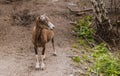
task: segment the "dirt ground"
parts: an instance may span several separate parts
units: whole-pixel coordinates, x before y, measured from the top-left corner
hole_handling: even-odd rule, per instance
[[[73,41],[73,37],[71,34],[69,20],[66,16],[66,15],[69,11],[68,12],[67,6],[72,3],[77,3],[78,0],[35,0],[27,0],[29,1],[18,2],[14,2],[10,4],[4,4],[0,3],[0,76],[72,76],[71,74],[73,71],[73,69],[71,65],[72,61],[68,56],[73,53],[69,50],[72,48],[71,45]],[[31,35],[32,29],[35,24],[34,22],[31,24],[26,26],[12,25],[13,20],[12,22],[11,14],[12,14],[16,11],[20,11],[25,9],[28,9],[30,14],[39,15],[45,13],[50,16],[53,20],[56,27],[55,30],[55,46],[58,53],[58,56],[56,57],[52,56],[53,50],[50,42],[49,44],[48,42],[46,51],[47,57],[45,61],[46,65],[46,69],[44,71],[40,70],[35,70],[35,56],[33,46],[31,40]],[[39,56],[41,52],[41,49],[39,49]]]
[[[1,3],[1,1],[6,1],[4,0],[0,0],[0,76],[96,76],[95,74],[87,74],[90,72],[87,72],[86,68],[88,68],[93,62],[93,61],[90,63],[84,62],[78,66],[79,65],[76,66],[70,56],[77,55],[75,54],[77,53],[73,52],[75,48],[74,48],[71,46],[75,43],[75,39],[74,37],[71,33],[71,28],[70,21],[76,19],[76,17],[69,11],[68,7],[78,7],[79,4],[79,9],[88,8],[92,5],[86,4],[89,3],[85,1],[91,1],[89,0],[22,0],[17,2],[7,3]],[[31,40],[32,36],[32,31],[33,27],[35,24],[34,19],[30,24],[26,25],[19,25],[15,24],[14,25],[15,21],[13,21],[12,16],[17,12],[22,11],[24,10],[29,10],[29,15],[34,15],[35,17],[45,13],[52,19],[54,23],[52,23],[56,26],[55,29],[55,45],[57,52],[58,57],[55,57],[51,54],[53,53],[52,44],[49,42],[47,45],[46,54],[46,58],[45,62],[46,66],[46,69],[42,71],[43,70],[36,70],[35,68],[35,64],[36,60],[35,59],[35,55],[32,42]],[[85,55],[90,56],[89,49],[88,50],[86,53],[81,45],[80,47],[79,54],[82,58],[82,54]],[[41,50],[39,47],[39,58],[40,56]],[[74,75],[75,72],[79,74]],[[83,75],[84,72],[87,75]],[[81,75],[80,74],[81,72],[83,74]],[[15,0],[10,0],[13,1]]]

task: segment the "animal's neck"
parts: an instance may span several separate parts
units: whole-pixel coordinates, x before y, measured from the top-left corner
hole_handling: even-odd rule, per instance
[[[39,25],[41,24],[39,20],[36,20],[36,27],[37,29],[41,29],[42,27]]]

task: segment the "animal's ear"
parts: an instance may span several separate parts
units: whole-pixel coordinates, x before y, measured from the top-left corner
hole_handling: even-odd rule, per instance
[[[36,20],[40,20],[40,19],[39,15],[36,19]]]
[[[51,20],[50,19],[46,14],[45,12],[45,18],[46,16],[47,20]]]
[[[38,18],[37,16],[35,21],[38,22],[40,21],[40,17],[38,15]]]

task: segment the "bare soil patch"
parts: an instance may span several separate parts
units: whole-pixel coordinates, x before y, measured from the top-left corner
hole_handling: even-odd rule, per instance
[[[72,67],[73,61],[68,56],[73,54],[71,50],[71,45],[74,41],[73,40],[74,38],[71,33],[71,27],[69,23],[70,21],[68,14],[70,13],[67,7],[68,6],[72,6],[71,3],[76,4],[77,4],[79,0],[34,0],[25,1],[23,0],[1,0],[0,3],[0,55],[0,66],[1,64],[0,71],[0,76],[72,76],[73,70],[74,68]],[[53,51],[51,43],[49,43],[48,42],[46,51],[47,57],[47,58],[45,61],[46,65],[46,69],[43,71],[39,70],[35,70],[35,58],[34,51],[31,39],[31,35],[33,26],[35,25],[34,18],[39,15],[43,14],[44,13],[45,13],[53,20],[56,27],[55,30],[55,46],[58,53],[58,56],[56,57],[52,56],[52,53]],[[39,54],[41,53],[41,49],[39,49]],[[22,27],[26,25],[30,27]],[[1,1],[4,2],[6,3],[1,3]],[[16,26],[16,25],[20,25],[21,26]]]

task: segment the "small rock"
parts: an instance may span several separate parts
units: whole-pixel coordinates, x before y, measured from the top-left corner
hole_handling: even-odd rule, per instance
[[[88,70],[88,67],[85,67],[85,70]]]
[[[52,0],[52,2],[57,2],[59,0]]]
[[[68,3],[68,5],[73,6],[77,6],[77,4],[70,2],[72,3]]]

